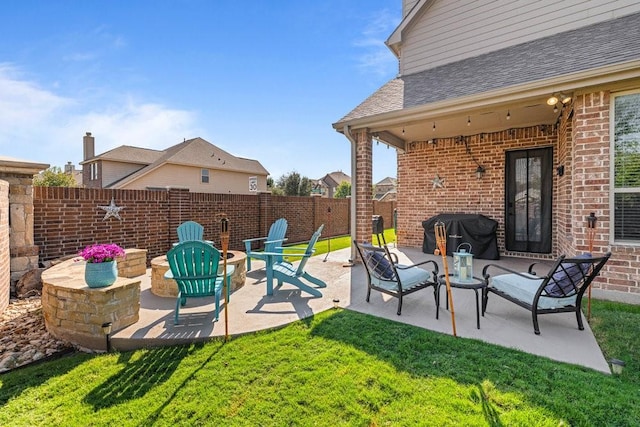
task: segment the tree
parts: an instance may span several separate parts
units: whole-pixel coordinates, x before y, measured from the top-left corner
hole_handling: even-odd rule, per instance
[[[33,186],[58,187],[76,187],[77,183],[72,175],[63,172],[61,168],[56,166],[53,166],[42,172],[34,177],[33,182]]]
[[[339,184],[334,194],[334,198],[346,198],[351,195],[351,184],[346,181],[344,181]]]
[[[284,195],[284,191],[276,185],[276,184],[272,177],[268,177],[267,180],[267,188],[273,196],[274,195],[278,196],[282,196]]]
[[[283,175],[278,179],[277,186],[286,196],[309,196],[311,193],[312,184],[310,179],[306,177],[301,177],[299,173],[293,171],[292,173]],[[271,192],[275,195],[274,191]]]
[[[312,182],[309,178],[305,177],[302,177],[299,188],[298,196],[305,196],[307,197],[311,195],[312,186]]]

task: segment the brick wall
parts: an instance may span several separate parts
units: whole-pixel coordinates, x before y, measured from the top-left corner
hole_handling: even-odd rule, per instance
[[[556,145],[557,135],[554,127],[545,128],[538,126],[470,136],[466,145],[457,138],[436,139],[436,143],[426,141],[410,142],[405,154],[398,154],[398,245],[422,247],[424,231],[422,227],[422,221],[440,213],[478,213],[498,221],[498,243],[500,252],[506,255],[504,240],[505,154],[508,150],[523,149]],[[467,152],[467,145],[473,157],[487,170],[482,178],[478,179],[475,173],[477,165]],[[444,188],[434,188],[432,180],[437,176],[444,180]],[[554,193],[557,186],[557,177],[554,173]],[[554,148],[554,165],[556,165],[557,150]],[[555,213],[557,200],[553,199]],[[554,249],[558,243],[554,241]]]
[[[477,166],[469,156],[463,143],[456,142],[456,138],[438,139],[436,144],[426,141],[410,142],[405,154],[398,154],[398,244],[406,246],[421,247],[423,239],[422,220],[443,212],[480,213],[498,221],[498,243],[501,254],[537,258],[554,258],[561,254],[571,255],[587,251],[589,247],[586,230],[588,215],[593,211],[598,218],[597,230],[593,245],[594,254],[612,251],[612,257],[596,280],[595,287],[640,295],[640,247],[631,245],[610,244],[610,225],[610,93],[603,91],[577,95],[571,104],[564,107],[557,125],[550,130],[539,126],[471,136],[468,145],[473,155],[486,170],[485,176],[479,181],[473,172]],[[553,245],[551,254],[509,253],[505,251],[504,236],[504,206],[505,152],[509,150],[534,148],[548,146],[554,147],[553,200]],[[445,188],[433,188],[432,181],[437,174],[444,179]],[[564,176],[559,176],[556,167],[564,165]]]
[[[280,217],[286,218],[289,224],[287,233],[288,243],[307,241],[320,224],[325,224],[322,238],[349,234],[349,199],[332,199],[313,197],[295,197],[275,196],[265,193],[257,195],[247,195],[192,193],[186,190],[155,191],[41,187],[34,187],[34,240],[40,249],[40,259],[44,261],[75,254],[85,246],[95,243],[114,242],[126,248],[147,249],[147,264],[152,259],[167,252],[173,242],[177,241],[176,228],[182,221],[192,220],[203,224],[205,231],[204,238],[220,243],[220,220],[223,214],[230,220],[230,240],[229,249],[244,250],[243,239],[266,236],[270,225]],[[376,202],[376,207],[384,217],[386,227],[392,227],[392,213],[396,202]],[[112,198],[117,206],[123,208],[119,213],[123,221],[112,218],[104,219],[106,212],[97,206],[108,206]]]
[[[9,182],[0,179],[0,314],[8,306],[10,298],[10,255],[9,232]]]
[[[611,209],[609,197],[610,185],[610,92],[601,91],[577,96],[575,100],[573,121],[574,131],[574,183],[571,196],[572,219],[575,235],[575,246],[578,251],[587,251],[589,244],[586,238],[586,217],[593,211],[598,218],[594,243],[594,253],[612,251],[612,256],[598,278],[598,285],[603,289],[640,294],[640,247],[631,245],[611,244],[612,237],[609,232],[611,224]]]
[[[168,225],[169,209],[169,192],[48,187],[34,187],[34,240],[40,249],[40,259],[44,261],[76,253],[86,246],[95,243],[116,243],[126,248],[136,248],[147,249],[149,256],[154,257],[167,252],[170,233]],[[124,220],[120,221],[112,217],[104,220],[106,212],[97,206],[108,206],[113,197],[118,207],[124,207],[119,213]]]

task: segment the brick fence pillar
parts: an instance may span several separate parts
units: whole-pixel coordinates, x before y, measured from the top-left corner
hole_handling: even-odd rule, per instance
[[[270,193],[258,193],[259,212],[258,225],[259,228],[257,236],[267,236],[271,223],[275,220],[272,216],[272,199]]]
[[[188,189],[183,189],[169,188],[168,206],[168,223],[169,231],[168,235],[169,239],[169,248],[172,243],[177,241],[176,228],[183,222],[191,219],[191,206],[190,193]]]

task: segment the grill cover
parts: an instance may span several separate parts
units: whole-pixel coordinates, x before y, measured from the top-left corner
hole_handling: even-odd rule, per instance
[[[440,214],[421,222],[424,229],[423,252],[433,254],[437,247],[435,237],[434,227],[437,222],[444,222],[447,239],[447,255],[452,256],[452,253],[457,251],[457,248],[462,242],[471,244],[472,248],[471,252],[475,258],[495,260],[499,259],[496,233],[498,225],[497,221],[491,219],[483,215],[477,214]]]

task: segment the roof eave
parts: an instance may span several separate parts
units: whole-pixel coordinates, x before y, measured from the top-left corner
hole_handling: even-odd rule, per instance
[[[402,41],[402,34],[405,28],[406,28],[412,23],[415,18],[425,6],[434,2],[429,0],[419,0],[406,15],[385,42],[387,46],[399,60],[400,56],[400,53]]]
[[[393,125],[441,117],[475,109],[521,101],[522,99],[548,96],[553,93],[563,91],[567,92],[591,86],[595,86],[640,77],[640,59],[592,69],[579,72],[502,88],[495,90],[427,104],[359,118],[332,123],[332,127],[339,133],[343,133],[346,125],[352,130]]]

